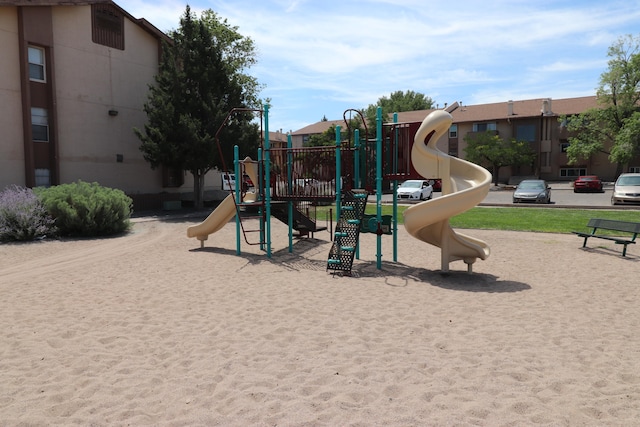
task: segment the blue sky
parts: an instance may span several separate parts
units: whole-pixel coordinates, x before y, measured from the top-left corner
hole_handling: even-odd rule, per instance
[[[345,109],[365,107],[397,90],[412,90],[430,96],[439,107],[458,101],[465,105],[549,97],[554,99],[594,95],[601,73],[607,69],[607,49],[621,36],[628,34],[638,35],[640,4],[639,0],[601,1],[494,0],[490,2],[465,0],[453,1],[406,0],[193,0],[188,3],[194,12],[211,9],[255,42],[258,53],[258,64],[249,70],[265,87],[260,96],[271,99],[270,130],[294,131],[324,118],[341,119]],[[177,28],[187,2],[183,0],[114,0],[135,18],[145,18],[164,32]]]

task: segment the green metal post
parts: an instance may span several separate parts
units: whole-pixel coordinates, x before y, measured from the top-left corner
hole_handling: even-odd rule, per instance
[[[354,134],[354,141],[355,139],[354,148],[354,188],[360,188],[360,157],[359,153],[360,147],[360,134],[359,129],[355,129]]]
[[[271,258],[271,225],[270,227],[271,219],[271,190],[270,167],[270,152],[269,129],[269,119],[268,121],[269,104],[264,104],[264,125],[265,141],[264,154],[265,176],[266,201],[265,205],[266,209],[266,234],[267,254],[268,258]]]
[[[382,197],[382,148],[382,107],[377,107],[376,126],[376,200],[376,210],[378,226],[381,227],[382,217],[382,205],[381,201]],[[377,268],[381,270],[382,246],[382,236],[377,233]]]
[[[393,261],[397,263],[397,257],[398,239],[397,235],[398,231],[397,223],[398,225],[398,215],[397,192],[398,184],[397,179],[394,178],[392,192],[393,190],[393,207],[392,211],[393,219],[392,233],[393,247]],[[398,146],[399,130],[397,126],[395,126],[395,148],[393,151],[393,160],[394,168],[393,172],[395,175],[398,171],[397,167],[398,165]],[[398,113],[394,113],[393,118],[394,125],[398,123]]]
[[[292,175],[292,163],[293,159],[292,148],[292,137],[290,133],[287,136],[287,184],[288,192],[293,188]],[[293,201],[289,200],[287,203],[288,207],[288,219],[289,253],[293,253]]]
[[[265,225],[264,216],[266,213],[263,207],[259,205],[258,209],[258,213],[260,218],[259,222],[260,232],[260,250],[265,250]],[[263,149],[259,147],[258,152],[258,165],[262,164],[259,160],[263,158]],[[265,188],[262,183],[256,184],[255,182],[254,185],[258,185],[257,189]],[[260,181],[262,175],[260,170],[258,170],[258,178]],[[260,198],[260,192],[259,190],[256,199],[256,201]]]
[[[360,188],[360,160],[359,156],[360,138],[359,129],[355,129],[354,134],[354,188]],[[358,243],[355,254],[356,259],[360,259],[359,254],[359,250],[360,246]]]
[[[235,189],[236,211],[235,220],[236,218],[236,254],[239,255],[241,254],[241,220],[238,214],[237,207],[237,203],[239,203],[241,197],[240,193],[240,189],[242,181],[242,178],[239,178],[240,167],[239,164],[239,148],[236,144],[234,147],[234,172],[236,180],[235,181]]]
[[[340,148],[341,146],[341,142],[340,125],[337,125],[335,130],[336,140],[336,176],[335,180],[336,194],[336,214],[338,219],[340,218],[341,210],[341,172],[341,152]]]

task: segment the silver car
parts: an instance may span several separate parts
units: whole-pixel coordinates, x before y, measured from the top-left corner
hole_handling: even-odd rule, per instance
[[[624,204],[640,204],[640,173],[624,173],[619,176],[614,185],[613,193],[611,199],[611,205]]]
[[[542,203],[547,204],[551,203],[551,187],[543,180],[522,180],[513,193],[513,203],[529,202],[534,203]]]

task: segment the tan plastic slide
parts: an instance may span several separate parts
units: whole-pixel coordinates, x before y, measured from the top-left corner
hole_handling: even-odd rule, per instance
[[[441,271],[449,272],[449,262],[463,260],[468,265],[468,271],[472,272],[472,264],[479,258],[483,260],[489,256],[490,248],[486,243],[478,239],[456,232],[450,227],[449,219],[478,205],[486,196],[491,185],[492,175],[483,167],[448,155],[437,149],[435,145],[438,139],[449,131],[452,121],[452,117],[447,111],[437,110],[427,116],[416,133],[411,154],[412,163],[417,172],[425,178],[442,178],[442,196],[410,207],[404,213],[404,225],[409,234],[420,240],[441,248]],[[428,142],[424,142],[428,136]]]
[[[201,247],[205,246],[203,241],[207,240],[209,235],[218,231],[232,219],[236,214],[235,191],[229,194],[204,221],[198,224],[187,227],[187,237],[196,237],[201,243]],[[248,157],[243,161],[245,171],[254,184],[258,184],[257,164]],[[242,202],[251,202],[256,200],[256,193],[248,192],[244,194]],[[236,177],[236,185],[242,185],[243,179]]]

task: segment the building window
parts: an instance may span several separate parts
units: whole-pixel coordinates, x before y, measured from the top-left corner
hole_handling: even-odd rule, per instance
[[[475,132],[496,131],[497,127],[495,122],[491,122],[489,123],[475,123],[474,122],[472,131]]]
[[[536,125],[520,125],[516,127],[516,140],[520,141],[533,142],[536,140]]]
[[[29,46],[28,49],[29,77],[31,81],[46,82],[45,63],[45,54],[44,49],[31,46]]]
[[[575,177],[587,175],[587,169],[582,167],[578,167],[576,168],[560,168],[560,177],[565,178],[575,178]]]
[[[40,142],[49,142],[49,130],[47,110],[42,108],[31,108],[31,119],[32,137],[33,141]]]
[[[560,149],[562,153],[566,153],[568,148],[570,145],[566,140],[562,140],[560,144]]]
[[[452,124],[449,130],[449,138],[457,138],[457,124]]]
[[[124,50],[124,14],[113,4],[106,3],[102,4],[92,4],[92,41],[95,43],[121,50]]]
[[[640,173],[640,166],[632,166],[634,167],[629,167],[629,173]]]
[[[38,187],[48,187],[51,185],[50,176],[50,169],[40,168],[39,169],[35,169],[35,186]]]

